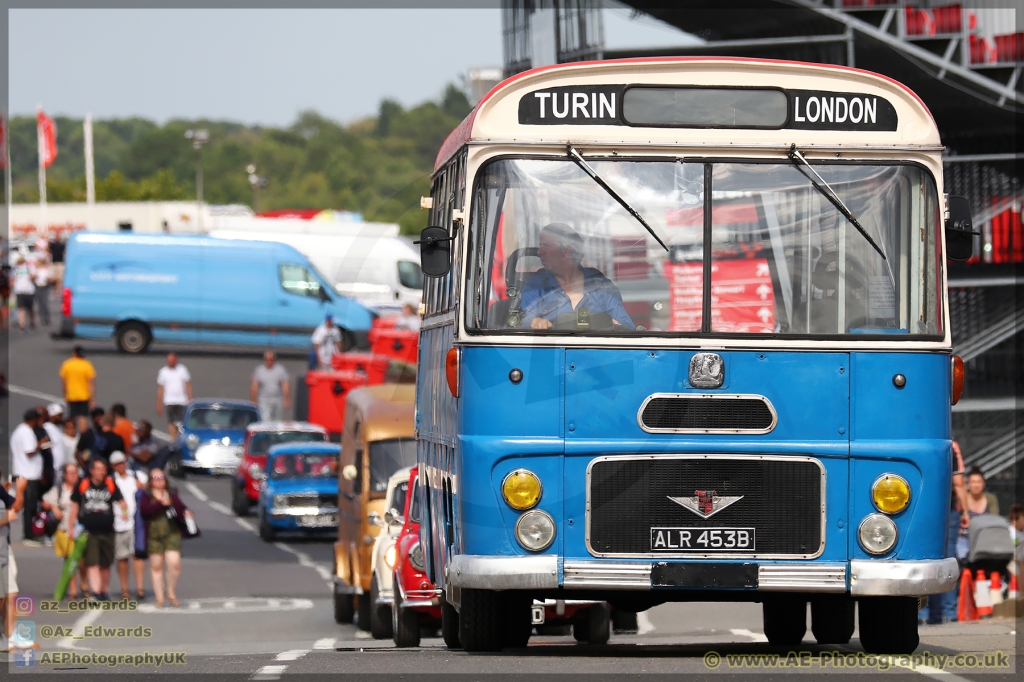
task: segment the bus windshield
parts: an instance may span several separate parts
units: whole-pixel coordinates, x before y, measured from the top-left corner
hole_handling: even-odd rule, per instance
[[[595,173],[642,217],[654,235],[611,194],[572,160],[516,158],[492,161],[480,171],[475,187],[468,289],[474,304],[467,306],[467,327],[476,332],[522,334],[645,335],[758,335],[820,337],[856,335],[941,336],[938,191],[930,174],[920,166],[809,161],[863,227],[863,235],[793,163],[776,161],[585,160]]]

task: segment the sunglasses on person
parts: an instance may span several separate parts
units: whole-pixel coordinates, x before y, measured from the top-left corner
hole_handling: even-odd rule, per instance
[[[153,475],[152,477],[151,475],[151,480],[165,480],[165,477],[162,475]]]

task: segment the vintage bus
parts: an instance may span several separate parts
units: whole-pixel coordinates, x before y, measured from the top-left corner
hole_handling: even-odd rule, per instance
[[[959,571],[945,551],[951,489],[951,407],[962,389],[963,365],[951,352],[945,262],[969,257],[973,239],[967,202],[943,194],[940,138],[928,109],[912,91],[886,77],[852,68],[736,58],[671,58],[581,63],[533,69],[497,85],[448,138],[436,158],[428,226],[419,239],[425,282],[417,399],[418,460],[426,497],[421,538],[431,578],[443,592],[444,619],[469,651],[499,650],[529,628],[531,599],[597,599],[626,614],[669,601],[749,601],[762,603],[765,635],[772,644],[797,645],[806,634],[809,602],[813,637],[821,644],[845,644],[852,636],[857,606],[861,643],[868,652],[910,652],[916,647],[919,597],[952,589]]]

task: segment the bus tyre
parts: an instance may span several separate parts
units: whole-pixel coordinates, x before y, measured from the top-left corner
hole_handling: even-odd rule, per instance
[[[239,517],[244,517],[248,515],[250,505],[249,500],[244,490],[244,483],[240,484],[235,481],[232,486],[232,510],[235,515]]]
[[[811,600],[811,620],[812,632],[818,644],[842,645],[848,643],[854,631],[855,623],[855,601],[844,595],[822,595]]]
[[[790,599],[783,598],[766,600],[763,604],[763,625],[764,633],[770,643],[776,646],[795,646],[800,644],[806,632],[806,614],[807,606],[806,601],[799,599]]]
[[[858,604],[860,640],[865,652],[872,654],[909,654],[917,649],[919,642],[917,617],[918,601],[916,597],[873,597],[860,599]]]
[[[442,598],[441,607],[442,636],[446,646],[450,649],[461,649],[462,647],[459,635],[459,614],[454,607]]]
[[[610,606],[604,602],[593,606],[586,610],[583,615],[573,623],[573,636],[579,642],[594,645],[602,645],[608,642],[611,632],[611,619]]]
[[[501,594],[493,591],[472,589],[461,589],[461,608],[459,620],[459,639],[466,652],[500,652],[503,647],[504,627],[503,600]]]
[[[393,637],[396,647],[404,648],[413,647],[418,647],[420,643],[420,634],[419,615],[414,609],[402,608],[402,600],[400,592],[397,588],[397,581],[396,579],[395,598],[392,613]]]
[[[116,338],[116,342],[119,350],[123,352],[135,354],[145,352],[152,340],[152,335],[147,325],[139,322],[126,322],[117,327]]]
[[[365,592],[357,596],[358,615],[357,620],[357,624],[360,629],[367,632],[371,632],[371,617],[372,605],[369,597],[371,596]]]
[[[638,634],[638,617],[636,613],[617,611],[613,611],[612,618],[613,630],[615,634]]]
[[[504,638],[504,644],[506,648],[525,648],[528,644],[532,631],[531,613],[532,599],[526,596],[521,596],[514,593],[506,593],[505,598],[505,610],[506,614],[504,620],[505,629]]]
[[[378,604],[379,594],[378,580],[375,575],[372,582],[370,597],[371,608],[370,617],[370,630],[374,639],[387,639],[391,638],[393,633],[392,618],[392,609],[389,605]]]
[[[339,594],[335,589],[333,596],[334,618],[336,623],[341,624],[349,624],[353,622],[354,616],[354,611],[352,601],[352,595],[348,594]]]
[[[259,520],[258,524],[259,528],[259,537],[265,542],[273,542],[276,535],[275,530],[269,522],[264,511],[264,513],[259,514]]]

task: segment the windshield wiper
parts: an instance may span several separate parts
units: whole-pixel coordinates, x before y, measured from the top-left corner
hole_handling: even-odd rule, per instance
[[[834,205],[861,234],[865,239],[886,262],[886,256],[880,247],[871,237],[849,209],[828,184],[813,168],[793,143],[788,154],[798,170],[808,178],[813,186]],[[802,168],[809,170],[814,177],[807,174]]]
[[[611,196],[650,233],[659,244],[667,251],[670,251],[667,246],[654,230],[635,209],[602,179],[589,165],[579,153],[572,145],[568,145],[567,149],[569,158],[575,163],[599,185]]]

